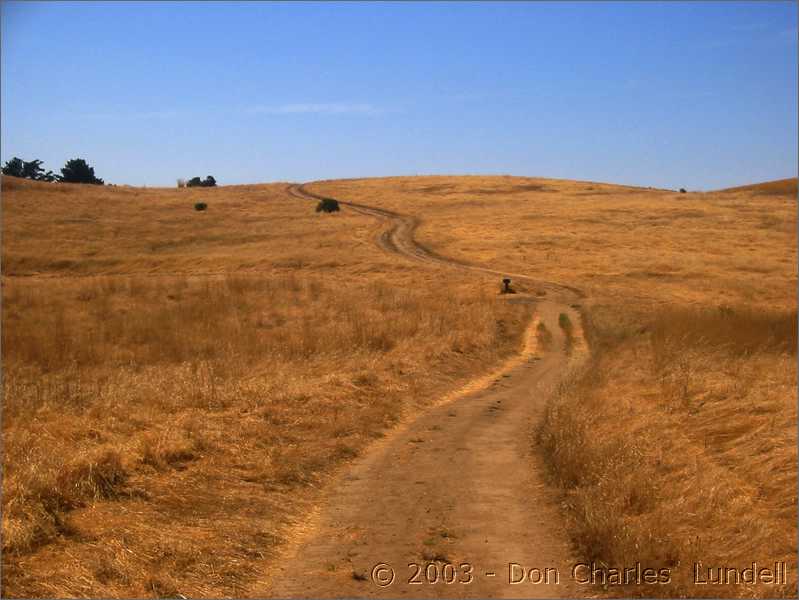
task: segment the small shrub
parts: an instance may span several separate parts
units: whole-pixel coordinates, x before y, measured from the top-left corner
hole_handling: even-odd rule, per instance
[[[199,203],[195,203],[194,207],[196,211],[205,211],[207,208],[207,203],[203,202],[197,202]]]
[[[338,201],[334,199],[328,198],[323,198],[318,204],[316,208],[316,212],[328,212],[326,213],[338,212],[340,209]]]
[[[679,191],[681,193],[687,193],[686,189],[682,188],[680,188]]]

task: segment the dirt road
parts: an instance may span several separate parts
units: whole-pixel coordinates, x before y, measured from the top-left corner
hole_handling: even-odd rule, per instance
[[[572,561],[554,493],[543,481],[543,467],[533,445],[531,433],[541,417],[548,397],[571,361],[579,361],[586,351],[579,332],[580,315],[572,306],[579,294],[571,288],[510,273],[516,280],[521,278],[545,296],[519,295],[509,301],[529,303],[536,313],[527,333],[524,351],[494,373],[441,400],[436,406],[396,428],[340,474],[325,491],[317,509],[297,533],[257,594],[272,597],[549,597],[582,595],[571,579]],[[501,275],[506,273],[447,259],[422,247],[412,238],[417,219],[365,206],[342,202],[345,207],[383,219],[387,225],[377,240],[383,249],[411,259]],[[558,324],[561,313],[568,314],[576,333],[568,353],[566,339]],[[542,322],[553,336],[548,348],[538,348],[535,329]],[[289,192],[303,199],[315,198],[299,186],[292,186]]]

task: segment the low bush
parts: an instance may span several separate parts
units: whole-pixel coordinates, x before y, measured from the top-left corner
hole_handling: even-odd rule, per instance
[[[338,212],[340,209],[338,201],[334,199],[328,198],[323,198],[318,204],[316,208],[316,212],[328,212],[326,213]]]

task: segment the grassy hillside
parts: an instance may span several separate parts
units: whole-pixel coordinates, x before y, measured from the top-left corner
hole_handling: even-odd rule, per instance
[[[796,198],[789,195],[766,195],[748,192],[687,193],[587,182],[529,178],[475,177],[408,177],[331,181],[309,186],[325,194],[423,216],[417,238],[436,252],[478,263],[490,263],[497,268],[576,285],[597,301],[611,300],[634,311],[639,305],[728,303],[765,304],[774,307],[795,306],[796,268]]]
[[[518,350],[527,312],[497,300],[495,284],[411,264],[378,252],[372,239],[379,226],[372,219],[347,212],[331,216],[314,213],[314,205],[287,195],[283,184],[206,189],[140,189],[33,183],[4,177],[2,181],[3,481],[3,595],[43,597],[244,596],[259,577],[293,521],[302,518],[323,479],[392,424]],[[197,201],[208,202],[207,212],[192,209]]]
[[[728,188],[721,191],[729,193],[751,193],[755,195],[765,195],[788,196],[797,197],[797,178],[787,178],[789,179],[778,180],[743,186],[732,188]]]
[[[549,408],[545,423],[530,435],[549,460],[552,478],[563,490],[563,503],[571,520],[575,545],[582,559],[617,568],[636,564],[674,569],[669,586],[609,586],[609,595],[709,596],[713,597],[794,595],[796,591],[796,409],[796,179],[710,193],[686,193],[586,182],[505,177],[420,177],[320,182],[310,187],[318,192],[421,216],[418,239],[438,253],[581,287],[588,295],[582,306],[593,354],[591,364],[571,376]],[[741,567],[777,561],[788,561],[789,586],[697,586],[692,583],[694,565]]]
[[[294,520],[301,519],[320,483],[390,425],[518,350],[526,312],[496,299],[497,278],[420,265],[381,253],[373,245],[378,223],[350,211],[322,216],[278,184],[178,190],[43,184],[2,178],[3,354],[3,594],[18,596],[246,596]],[[593,361],[563,386],[531,441],[546,455],[563,497],[580,557],[612,565],[646,562],[675,568],[674,585],[654,589],[610,588],[610,595],[788,595],[792,588],[694,587],[686,580],[696,559],[710,565],[788,560],[793,583],[796,570],[796,200],[787,184],[699,194],[585,182],[503,177],[417,177],[320,182],[309,187],[321,193],[420,216],[418,238],[440,254],[580,287]]]

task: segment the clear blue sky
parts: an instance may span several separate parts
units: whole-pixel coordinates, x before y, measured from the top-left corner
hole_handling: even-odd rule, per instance
[[[797,175],[797,5],[793,2],[631,3],[154,3],[6,3],[2,4],[2,157],[40,158],[56,172],[68,158],[85,157],[107,182],[172,186],[178,177],[214,175],[221,184],[407,174],[507,174],[605,181],[674,188],[709,189]]]

